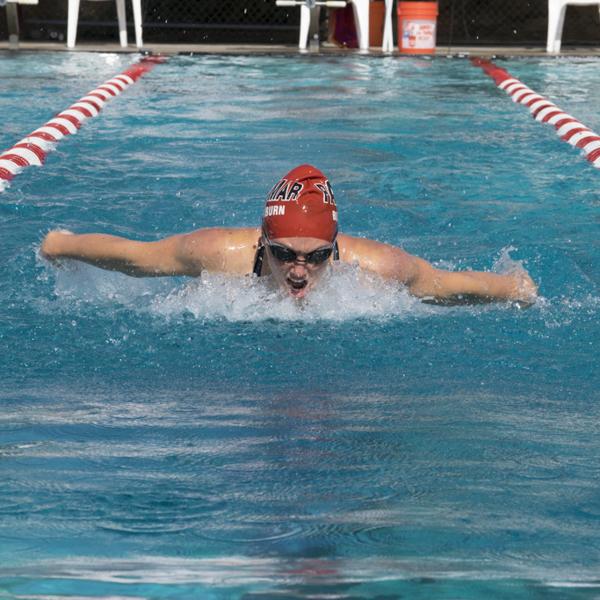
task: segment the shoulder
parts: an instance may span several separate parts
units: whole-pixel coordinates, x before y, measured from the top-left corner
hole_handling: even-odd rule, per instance
[[[210,228],[197,230],[180,236],[180,251],[186,260],[201,263],[204,269],[211,271],[217,271],[235,274],[245,274],[251,271],[252,262],[260,235],[260,228]]]
[[[338,239],[341,260],[349,263],[358,264],[361,268],[372,271],[385,278],[394,279],[407,282],[414,276],[417,259],[400,247],[370,239],[339,234]]]

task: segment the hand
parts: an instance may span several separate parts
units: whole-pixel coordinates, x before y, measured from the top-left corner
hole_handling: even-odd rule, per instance
[[[63,229],[57,229],[49,232],[44,239],[40,248],[40,255],[46,259],[52,260],[60,255],[61,241],[65,236],[73,236],[74,234],[70,231]]]
[[[523,270],[519,270],[512,274],[514,281],[513,293],[511,299],[526,305],[531,305],[537,300],[537,287],[527,272]]]

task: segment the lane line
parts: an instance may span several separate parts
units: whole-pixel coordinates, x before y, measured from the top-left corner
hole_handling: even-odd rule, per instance
[[[0,193],[4,190],[12,179],[27,167],[32,166],[42,166],[48,153],[53,150],[56,144],[66,136],[75,134],[88,118],[96,118],[107,102],[119,95],[158,64],[165,62],[166,58],[158,56],[148,56],[143,58],[129,67],[123,72],[111,78],[86,94],[70,106],[0,154]]]
[[[552,125],[561,139],[572,146],[582,150],[587,160],[596,168],[600,168],[600,136],[591,130],[572,116],[566,113],[550,101],[529,88],[506,71],[487,60],[473,57],[470,62],[475,66],[480,67],[486,74],[492,78],[497,86],[508,94],[514,102],[527,106],[533,118],[540,122]]]

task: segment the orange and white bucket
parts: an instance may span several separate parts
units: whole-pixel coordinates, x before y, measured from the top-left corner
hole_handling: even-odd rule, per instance
[[[438,3],[431,1],[400,1],[397,5],[398,27],[398,45],[400,53],[411,54],[435,54],[438,7]]]

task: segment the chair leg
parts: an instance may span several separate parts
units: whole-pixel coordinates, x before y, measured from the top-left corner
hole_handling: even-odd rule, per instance
[[[565,4],[561,2],[556,2],[549,0],[548,7],[549,12],[548,17],[547,48],[547,53],[556,53],[560,52],[561,46],[562,31],[563,31],[566,8]]]
[[[354,12],[359,48],[364,51],[368,51],[369,47],[369,0],[352,0]]]
[[[548,13],[547,36],[547,45],[546,47],[547,53],[552,53],[554,46],[554,42],[556,31],[557,11],[551,0],[548,3]]]
[[[558,19],[557,28],[557,34],[554,41],[553,52],[558,53],[561,51],[562,37],[564,26],[565,17],[566,11],[567,6],[563,3],[560,8]]]
[[[394,46],[393,37],[392,16],[393,0],[385,0],[385,16],[383,37],[382,50],[385,52],[392,52]]]
[[[141,0],[132,0],[133,11],[134,17],[135,35],[136,43],[137,48],[142,48],[143,44],[142,35],[142,19],[141,4]]]
[[[310,26],[310,8],[305,5],[300,5],[300,21],[299,44],[299,49],[304,50],[307,48],[308,33]]]
[[[125,6],[125,0],[116,0],[117,14],[118,18],[119,30],[120,43],[121,47],[127,47],[128,43],[127,34],[127,28]]]
[[[309,7],[308,4],[300,4],[300,40],[297,47],[304,51],[308,45],[308,36],[314,29],[314,28],[319,26],[319,22],[320,6]]]
[[[80,0],[69,0],[68,5],[68,15],[67,38],[67,48],[74,48],[76,43],[78,20],[80,4]]]
[[[16,3],[6,3],[6,12],[9,40],[9,49],[17,49],[19,44],[19,30],[18,9]]]

